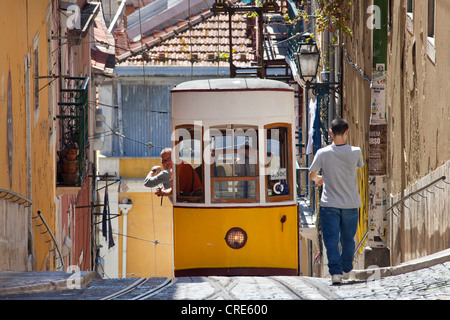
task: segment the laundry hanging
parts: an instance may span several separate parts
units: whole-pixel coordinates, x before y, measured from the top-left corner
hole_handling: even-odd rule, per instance
[[[320,115],[320,100],[317,100],[316,102],[315,115],[313,125],[313,130],[312,137],[314,149],[313,150],[314,156],[321,147],[322,149],[322,140],[320,130],[321,126]]]
[[[110,212],[109,203],[108,186],[106,186],[105,191],[104,201],[102,221],[102,234],[106,241],[108,241],[108,249],[114,246],[115,245],[113,237],[112,227],[111,220],[111,216]]]
[[[316,102],[311,99],[310,98],[309,105],[309,122],[308,135],[308,139],[306,149],[306,154],[311,154],[313,151],[313,141],[314,125],[316,114]]]

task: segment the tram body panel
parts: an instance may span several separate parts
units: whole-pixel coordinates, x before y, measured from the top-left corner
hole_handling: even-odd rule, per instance
[[[179,85],[172,90],[172,126],[173,158],[175,165],[173,177],[174,193],[174,256],[175,276],[208,275],[298,275],[298,216],[295,197],[294,106],[294,90],[286,84],[277,81],[257,79],[216,79],[189,81]],[[197,197],[180,195],[178,178],[181,173],[181,162],[191,164],[193,168],[202,178],[204,193]],[[242,229],[246,235],[243,247],[234,247],[226,242],[225,237],[242,236]],[[251,166],[239,169],[238,160],[250,158],[251,153],[256,162]]]
[[[174,220],[175,266],[176,274],[183,274],[183,271],[196,270],[204,270],[203,274],[246,274],[245,268],[263,268],[272,270],[266,270],[263,274],[288,274],[293,275],[297,274],[298,262],[298,246],[297,237],[298,233],[297,208],[293,205],[284,207],[217,208],[202,209],[178,207],[174,207]],[[246,243],[241,249],[233,249],[227,245],[225,237],[229,230],[237,227],[245,231],[247,235]],[[207,269],[214,269],[212,272]]]
[[[284,119],[288,116],[292,115],[287,105],[293,105],[293,96],[288,95],[284,92],[270,91],[230,91],[226,92],[186,92],[171,95],[174,103],[183,105],[173,118],[175,121],[179,120],[192,120],[193,113],[197,116],[195,120],[225,119],[230,120],[234,119],[237,120],[250,119],[252,123],[258,115],[267,115],[264,117],[275,117]],[[201,108],[202,112],[198,114],[199,106],[210,106],[210,108]]]
[[[287,85],[271,88],[257,88],[251,87],[247,89],[238,86],[218,89],[218,87],[208,90],[203,87],[196,87],[178,85],[172,92],[172,118],[176,124],[180,120],[210,120],[215,119],[220,120],[224,119],[229,120],[234,119],[238,120],[249,119],[253,122],[260,117],[268,118],[272,117],[276,117],[284,119],[293,115],[294,95],[294,91]]]

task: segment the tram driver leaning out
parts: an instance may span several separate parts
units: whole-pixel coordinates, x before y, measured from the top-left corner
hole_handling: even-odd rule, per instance
[[[163,188],[157,188],[155,194],[158,196],[169,196],[172,201],[173,188],[172,183],[173,179],[172,164],[173,166],[172,157],[172,148],[165,148],[160,152],[162,168],[159,166],[154,166],[144,180],[144,185],[147,187],[156,187],[162,184]],[[191,165],[182,161],[179,166],[180,174],[179,179],[180,193],[184,194],[188,194],[202,189],[202,185],[198,175]]]

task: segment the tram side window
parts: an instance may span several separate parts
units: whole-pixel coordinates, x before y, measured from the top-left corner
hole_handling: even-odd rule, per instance
[[[291,184],[291,168],[290,149],[289,128],[284,126],[274,126],[266,128],[266,153],[266,193],[267,201],[282,201],[291,199],[292,190],[293,186]]]
[[[202,155],[203,151],[202,144],[202,128],[184,127],[178,127],[176,130],[176,134],[177,140],[175,146],[176,162],[175,162],[177,202],[204,202],[203,181],[203,174]]]
[[[254,202],[258,201],[259,174],[258,173],[258,151],[257,129],[251,127],[245,128],[235,128],[231,126],[228,128],[213,128],[210,130],[211,134],[211,170],[212,202]]]

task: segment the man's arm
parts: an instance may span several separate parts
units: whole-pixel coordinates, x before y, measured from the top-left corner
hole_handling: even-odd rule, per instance
[[[323,185],[323,179],[321,175],[319,175],[317,171],[311,171],[309,174],[309,175],[312,181],[313,180],[316,184],[320,185]]]
[[[161,172],[156,175],[157,176],[152,176],[152,175],[151,171],[147,176],[144,181],[144,185],[147,187],[155,187],[160,184],[164,184],[165,186],[163,187],[167,187],[168,182],[170,179],[170,174],[166,171],[161,171]]]

